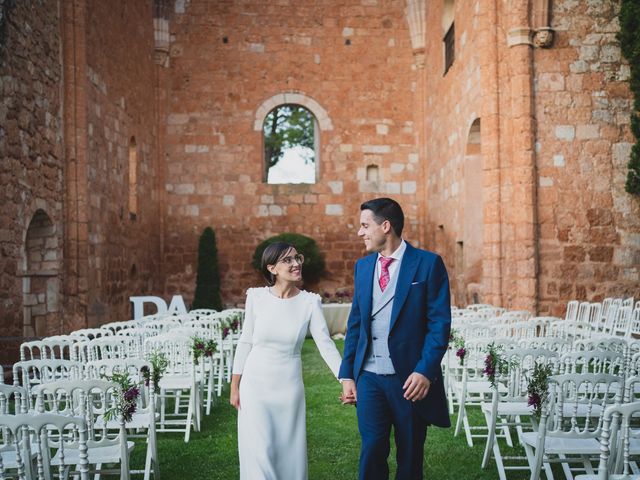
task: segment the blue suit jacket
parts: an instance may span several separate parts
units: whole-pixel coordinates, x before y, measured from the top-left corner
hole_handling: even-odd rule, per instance
[[[418,249],[408,244],[401,262],[393,304],[388,342],[390,354],[396,373],[404,380],[413,372],[421,373],[431,380],[431,386],[426,398],[414,404],[428,423],[448,428],[450,423],[440,364],[448,346],[451,322],[450,297],[448,276],[441,257],[431,252]],[[377,254],[372,254],[356,261],[354,276],[355,293],[348,321],[343,358],[338,378],[350,378],[358,381],[371,341],[372,286]]]

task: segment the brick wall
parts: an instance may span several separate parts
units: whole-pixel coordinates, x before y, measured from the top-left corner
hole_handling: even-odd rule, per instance
[[[44,212],[55,228],[49,244],[52,249],[48,256],[59,254],[62,243],[62,203],[63,189],[61,181],[63,170],[61,142],[60,84],[61,76],[58,2],[52,0],[43,2],[3,2],[0,6],[2,10],[0,48],[0,183],[4,186],[0,191],[0,209],[2,220],[0,227],[0,328],[5,338],[0,346],[0,362],[4,363],[15,354],[19,340],[24,334],[33,335],[32,323],[23,314],[23,284],[28,285],[32,279],[27,270],[26,246],[27,230],[37,211]],[[33,278],[33,290],[26,289],[25,294],[36,291],[36,298],[27,298],[37,303],[45,300],[46,287],[34,284],[45,280]],[[58,283],[62,277],[60,270],[56,264],[51,273],[52,283]],[[32,257],[35,263],[42,266],[38,259]]]
[[[573,298],[599,300],[607,296],[640,295],[640,200],[623,191],[632,139],[629,124],[630,120],[631,98],[628,87],[629,66],[621,60],[620,48],[615,36],[619,28],[617,18],[619,2],[610,0],[599,2],[574,2],[562,0],[554,2],[553,27],[557,34],[553,49],[536,51],[536,106],[538,141],[538,177],[540,237],[540,291],[541,311],[558,313],[558,306]]]
[[[159,176],[157,146],[157,77],[154,57],[153,2],[108,2],[95,0],[87,2],[86,22],[86,89],[88,216],[88,227],[87,314],[89,326],[131,318],[130,295],[158,294],[162,291],[160,247],[161,229],[157,190]],[[130,212],[129,190],[130,154],[137,158],[137,181],[134,190],[138,198],[136,212]]]
[[[353,261],[363,254],[362,242],[356,236],[360,202],[375,196],[391,195],[403,204],[407,215],[406,238],[418,243],[418,158],[415,140],[414,109],[415,74],[403,1],[364,2],[352,0],[337,6],[331,2],[302,1],[279,6],[263,2],[215,3],[194,0],[179,3],[171,19],[172,44],[170,66],[167,72],[166,165],[166,283],[167,294],[184,293],[190,302],[194,287],[198,236],[208,224],[216,230],[223,282],[223,300],[229,303],[242,302],[247,287],[263,283],[249,264],[257,243],[274,234],[293,231],[313,237],[327,257],[328,276],[318,288],[351,285]],[[319,176],[315,185],[271,185],[263,183],[263,165],[261,125],[271,99],[285,93],[302,95],[302,101],[316,101],[331,125],[320,125]],[[376,182],[366,180],[366,166],[377,165],[380,179]]]

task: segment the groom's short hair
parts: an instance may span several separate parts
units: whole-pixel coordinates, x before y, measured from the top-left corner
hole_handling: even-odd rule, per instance
[[[373,214],[374,220],[379,224],[383,223],[386,220],[388,220],[397,237],[401,237],[404,225],[404,215],[401,206],[395,200],[388,198],[377,198],[375,199],[369,200],[361,204],[360,210],[370,210]]]

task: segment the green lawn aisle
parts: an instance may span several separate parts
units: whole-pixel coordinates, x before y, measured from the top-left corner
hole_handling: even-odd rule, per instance
[[[307,405],[307,431],[310,480],[357,480],[358,458],[360,442],[358,433],[355,409],[341,405],[338,399],[341,388],[321,358],[312,340],[307,339],[303,347],[302,356]],[[204,415],[202,432],[193,433],[188,444],[183,442],[183,435],[163,433],[158,434],[158,443],[161,472],[164,479],[211,480],[231,480],[239,478],[236,425],[236,412],[228,403],[228,387],[208,417]],[[463,437],[453,438],[453,429],[431,428],[428,433],[425,463],[427,480],[461,479],[468,480],[496,480],[497,474],[493,462],[487,470],[480,470],[483,446],[467,447]],[[137,444],[131,459],[132,468],[142,468],[144,461],[145,445]],[[525,472],[510,472],[509,480],[529,479]],[[478,408],[471,410],[470,414],[477,425],[480,419]],[[390,456],[391,479],[396,469],[393,450]],[[337,341],[338,348],[342,351],[343,341]]]

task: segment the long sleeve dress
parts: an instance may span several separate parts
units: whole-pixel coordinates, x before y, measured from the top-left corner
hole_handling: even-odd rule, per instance
[[[337,378],[341,357],[329,334],[323,314],[319,295],[304,291],[291,298],[281,299],[272,294],[268,287],[248,289],[243,328],[234,359],[233,373],[242,375],[240,383],[240,409],[238,415],[238,442],[241,480],[307,480],[306,412],[301,363],[301,350],[306,334],[309,329],[321,355]]]

